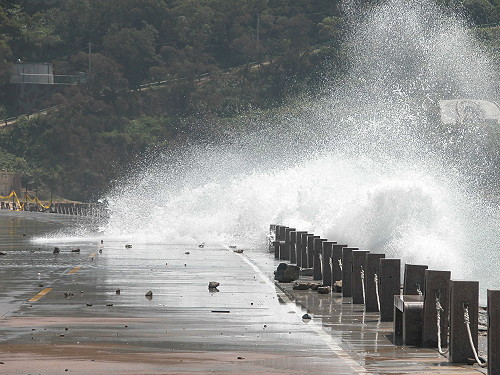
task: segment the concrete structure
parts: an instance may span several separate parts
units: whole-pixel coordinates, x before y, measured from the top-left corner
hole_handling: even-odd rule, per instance
[[[403,295],[418,295],[423,293],[425,286],[425,271],[429,267],[426,265],[419,265],[405,264],[404,275],[403,291]]]
[[[20,174],[11,172],[0,172],[0,195],[3,196],[9,195],[14,190],[19,197],[21,194],[21,178]]]
[[[450,280],[450,314],[449,355],[449,362],[456,363],[469,363],[469,358],[474,358],[474,352],[471,346],[464,317],[464,311],[467,307],[467,311],[469,318],[469,325],[474,346],[477,351],[478,345],[478,318],[479,282],[475,281]]]
[[[375,279],[376,274],[378,278],[380,263],[380,258],[386,258],[384,254],[367,253],[366,256],[365,283],[365,312],[379,312],[376,290]]]
[[[439,100],[440,119],[443,124],[460,124],[474,122],[482,122],[487,123],[500,124],[500,106],[494,102],[483,100],[461,99],[456,99],[452,100]]]
[[[353,250],[360,250],[356,247],[343,247],[342,250],[342,256],[341,260],[342,266],[342,293],[343,297],[352,297],[352,254]]]
[[[48,63],[26,63],[21,62],[13,64],[13,69],[10,81],[11,84],[54,84],[54,80],[53,69],[52,64]]]
[[[370,252],[367,250],[354,250],[352,253],[352,296],[354,304],[365,304],[365,296],[364,275],[366,268],[366,255]]]
[[[422,339],[422,346],[435,348],[438,346],[437,333],[437,312],[436,301],[438,298],[442,308],[440,321],[441,341],[442,348],[448,346],[448,332],[449,310],[449,288],[451,276],[451,271],[427,270],[425,272],[425,284],[424,299],[423,316]]]
[[[488,374],[493,375],[500,375],[500,290],[487,290],[488,320],[488,361]]]
[[[379,286],[380,308],[380,321],[393,321],[394,307],[394,296],[400,294],[400,263],[401,263],[400,259],[380,258],[379,275]]]

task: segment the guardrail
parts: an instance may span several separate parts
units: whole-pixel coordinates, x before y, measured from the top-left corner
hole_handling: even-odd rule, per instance
[[[443,355],[447,355],[449,363],[462,363],[471,364],[471,359],[483,367],[488,367],[488,375],[500,375],[500,290],[487,290],[488,342],[488,362],[478,356],[479,281],[452,280],[450,271],[431,270],[425,265],[404,264],[403,280],[401,280],[401,259],[387,259],[384,254],[375,253],[324,239],[307,232],[281,225],[270,225],[269,240],[269,251],[274,254],[275,259],[287,261],[294,267],[309,269],[306,273],[312,275],[314,280],[321,280],[322,286],[342,294],[347,299],[345,303],[362,304],[367,312],[379,312],[381,321],[393,321],[393,344],[398,345],[408,345],[435,348]],[[286,268],[280,265],[277,270]]]

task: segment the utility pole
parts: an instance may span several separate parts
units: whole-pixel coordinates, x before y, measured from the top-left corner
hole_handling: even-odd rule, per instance
[[[257,58],[257,62],[259,62],[259,49],[260,31],[260,11],[257,15],[257,20],[256,35],[256,39],[257,43],[256,48]]]
[[[90,42],[88,42],[88,75],[90,80],[91,71],[92,71],[91,63],[92,43]]]

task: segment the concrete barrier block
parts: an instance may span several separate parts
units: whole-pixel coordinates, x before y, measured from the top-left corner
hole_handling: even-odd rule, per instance
[[[382,258],[380,260],[378,280],[379,280],[380,317],[380,321],[393,321],[394,307],[394,296],[400,294],[401,280],[400,259]]]
[[[308,268],[308,257],[307,250],[308,236],[311,234],[306,232],[302,234],[300,251],[302,259],[301,260],[301,267],[304,268]]]
[[[403,295],[416,295],[423,294],[425,287],[425,271],[429,267],[425,265],[419,265],[405,264],[404,273],[403,291]]]
[[[308,232],[302,231],[297,231],[296,234],[296,265],[300,267],[302,267],[303,253],[303,248],[302,243],[303,239],[303,235],[307,233]]]
[[[348,245],[346,244],[334,244],[332,247],[332,258],[331,262],[332,266],[332,283],[342,280],[342,271],[340,265],[342,261],[342,250],[344,247],[348,247]]]
[[[449,311],[449,288],[451,275],[451,271],[427,270],[425,272],[424,310],[422,333],[422,346],[436,348],[438,344],[437,337],[437,319],[436,298],[438,298],[443,309],[441,313],[440,327],[441,333],[441,343],[442,347],[448,347],[448,333]]]
[[[297,235],[297,231],[295,230],[291,231],[290,232],[290,263],[295,264],[297,263],[297,253],[296,249]]]
[[[322,280],[322,273],[321,269],[322,265],[322,261],[321,256],[322,252],[323,244],[326,240],[327,239],[319,238],[315,238],[313,245],[314,246],[313,251],[313,280]]]
[[[488,323],[488,375],[500,375],[500,290],[487,290],[487,301]]]
[[[332,287],[333,283],[332,282],[332,273],[331,260],[332,246],[337,243],[333,241],[323,241],[322,256],[322,281],[324,286],[328,286]]]
[[[375,279],[375,275],[376,273],[378,278],[380,263],[380,259],[385,258],[384,254],[367,253],[366,256],[365,284],[365,312],[379,312],[376,292]]]
[[[449,346],[449,362],[456,363],[470,363],[469,358],[474,358],[474,353],[470,343],[466,325],[464,319],[464,310],[467,308],[470,324],[469,325],[474,345],[477,351],[478,345],[478,320],[479,282],[475,281],[450,280],[450,323]]]
[[[342,250],[342,257],[341,261],[342,265],[342,297],[352,297],[352,254],[353,250],[360,250],[356,247],[343,247]]]
[[[370,252],[366,250],[353,250],[352,255],[352,292],[353,304],[365,304],[365,299],[363,291],[364,279],[364,275],[366,268],[366,255]],[[363,279],[362,276],[362,272],[363,270]]]

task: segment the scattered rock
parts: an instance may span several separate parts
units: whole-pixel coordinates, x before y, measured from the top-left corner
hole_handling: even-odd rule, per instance
[[[303,276],[313,276],[313,268],[304,268],[300,271],[300,275]]]
[[[120,295],[121,291],[119,288],[117,289],[116,289],[115,293],[117,294],[115,295]]]
[[[45,285],[41,283],[37,286],[42,287]]]
[[[72,292],[64,292],[65,299],[66,298],[67,298],[71,296],[74,296],[74,293]]]
[[[78,253],[80,252],[80,248],[75,248],[77,249],[71,249],[71,252]]]
[[[103,250],[101,248],[100,250],[99,248],[99,252],[101,255]]]
[[[319,292],[317,293],[324,294],[329,294],[331,293],[331,289],[330,286],[320,286],[317,291]]]
[[[246,359],[244,357],[238,356],[237,359],[241,360]]]
[[[311,290],[318,290],[318,289],[320,286],[320,284],[315,283],[311,283],[310,286]]]
[[[64,337],[65,335],[64,334],[60,334],[60,337]]]
[[[208,285],[208,288],[211,289],[217,288],[220,284],[219,282],[214,281],[210,281]]]
[[[235,249],[232,251],[239,254],[243,253],[243,250],[241,249]]]
[[[111,307],[114,305],[111,303],[106,304],[107,307]]]
[[[68,331],[70,329],[67,327],[65,327],[65,331]]]
[[[311,284],[309,283],[299,282],[295,282],[293,285],[293,289],[296,290],[307,290],[311,288]]]
[[[188,251],[183,254],[189,255],[191,253]]]
[[[94,304],[88,303],[87,302],[86,306],[92,306]]]
[[[233,245],[230,245],[229,248],[232,249],[236,249],[237,246]]]
[[[7,255],[7,252],[0,251],[0,255]]]
[[[28,235],[25,233],[23,233],[22,236],[25,237]]]
[[[205,244],[204,242],[198,245],[199,248],[204,248]]]
[[[132,245],[131,244],[127,244],[126,243],[125,248],[132,248]]]
[[[152,291],[147,291],[149,292],[146,292],[145,296],[148,297],[152,297],[153,295]]]
[[[296,280],[300,277],[299,276],[300,267],[292,265],[288,265],[285,263],[280,263],[277,268],[278,269],[274,272],[275,276],[274,279],[278,281],[279,282],[283,282],[288,283],[292,281]]]
[[[303,315],[302,318],[304,320],[309,320],[313,318],[308,314],[307,313]]]
[[[55,247],[53,251],[53,254],[56,254],[60,253],[60,249],[57,247]]]

